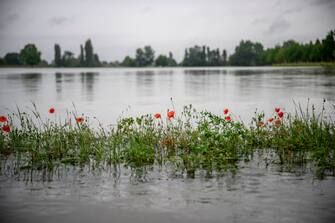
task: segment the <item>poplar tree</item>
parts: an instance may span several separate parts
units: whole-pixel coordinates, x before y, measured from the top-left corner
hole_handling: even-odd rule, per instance
[[[62,66],[61,50],[60,46],[59,44],[55,44],[54,47],[55,54],[54,55],[54,62],[56,67],[58,67]]]
[[[94,58],[94,56],[93,47],[90,39],[88,39],[85,43],[85,58],[86,66],[89,67],[93,67],[95,63]]]

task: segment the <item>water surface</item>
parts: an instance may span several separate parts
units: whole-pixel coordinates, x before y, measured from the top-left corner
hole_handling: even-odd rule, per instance
[[[170,99],[172,96],[177,115],[184,105],[192,104],[199,110],[206,109],[221,115],[223,108],[227,107],[243,120],[248,121],[256,109],[263,111],[271,115],[275,106],[280,107],[289,111],[294,111],[294,102],[306,104],[308,100],[320,107],[324,98],[332,104],[335,100],[335,69],[319,68],[287,68],[257,67],[255,68],[169,68],[123,69],[99,68],[45,69],[0,69],[0,113],[6,113],[15,109],[17,105],[21,107],[31,106],[31,102],[35,103],[42,114],[46,116],[49,106],[55,106],[58,116],[63,116],[67,109],[72,110],[74,103],[78,112],[93,117],[97,117],[100,121],[113,124],[120,115],[126,116],[160,112],[164,114],[168,108],[173,109]]]
[[[321,181],[316,179],[308,171],[288,172],[277,167],[267,168],[256,160],[251,163],[243,164],[236,174],[226,173],[223,177],[213,178],[198,176],[194,179],[183,177],[171,177],[168,172],[156,169],[140,180],[132,178],[129,170],[123,169],[117,179],[114,171],[106,170],[97,173],[72,169],[54,177],[52,181],[35,180],[32,182],[5,175],[0,175],[0,222],[178,222],[335,222],[335,177],[329,177]],[[335,73],[334,69],[316,68],[281,68],[264,67],[260,68],[209,68],[125,69],[0,69],[0,114],[7,113],[18,106],[26,110],[34,101],[45,118],[50,117],[47,111],[50,106],[56,107],[56,117],[63,117],[68,109],[73,109],[73,102],[78,111],[91,117],[95,116],[104,123],[113,123],[121,114],[125,116],[159,112],[165,113],[168,108],[172,108],[170,100],[172,96],[177,115],[183,105],[192,104],[199,109],[206,109],[221,115],[224,107],[228,107],[235,113],[237,118],[248,121],[256,108],[271,115],[274,107],[280,107],[288,111],[294,111],[293,101],[304,104],[308,99],[319,108],[325,98],[331,104],[335,104]]]

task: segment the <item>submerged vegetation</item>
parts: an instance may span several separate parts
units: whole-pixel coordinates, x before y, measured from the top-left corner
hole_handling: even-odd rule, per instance
[[[190,105],[184,107],[184,111],[177,113],[175,109],[167,111],[166,115],[158,113],[144,115],[140,117],[127,117],[119,119],[116,125],[93,127],[89,118],[84,116],[78,116],[76,112],[68,113],[65,121],[57,121],[57,109],[49,108],[49,117],[44,121],[35,106],[31,114],[18,110],[7,116],[0,116],[1,129],[0,142],[1,173],[8,171],[16,175],[23,171],[42,171],[51,173],[61,167],[68,166],[88,167],[92,169],[101,168],[108,166],[124,166],[136,171],[143,169],[147,170],[155,166],[167,167],[173,170],[176,175],[194,177],[200,172],[208,176],[219,176],[228,171],[236,171],[241,163],[251,161],[258,154],[266,166],[277,165],[284,167],[288,171],[297,167],[307,167],[319,177],[335,174],[335,125],[333,121],[327,119],[324,110],[317,115],[313,106],[304,111],[298,106],[295,114],[289,114],[279,108],[275,108],[273,114],[267,116],[263,113],[256,113],[250,125],[246,125],[235,117],[228,108],[224,109],[222,114],[218,115],[207,111],[198,112]]]

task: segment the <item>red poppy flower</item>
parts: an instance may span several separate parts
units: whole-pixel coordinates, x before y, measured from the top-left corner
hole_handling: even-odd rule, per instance
[[[282,118],[284,114],[281,110],[279,113],[278,111],[278,115],[281,119]]]
[[[264,127],[265,125],[265,123],[261,121],[258,123],[259,127]]]
[[[82,123],[84,120],[84,118],[82,117],[77,117],[76,120],[77,123]]]
[[[52,106],[49,110],[49,113],[52,114],[56,111],[55,110]]]
[[[273,122],[274,118],[270,118],[269,117],[268,122],[272,123],[270,122]]]
[[[169,111],[168,110],[167,115],[169,119],[174,118],[175,112],[173,111]]]
[[[8,118],[4,116],[0,116],[0,122],[7,122],[8,120],[6,119]]]
[[[231,121],[231,117],[230,116],[226,116],[225,119],[228,123],[229,122]]]
[[[2,127],[2,131],[8,133],[10,132],[10,126],[9,125],[5,125],[3,126]]]
[[[153,116],[157,119],[160,119],[161,118],[161,114],[160,113],[157,113]]]
[[[278,112],[276,113],[280,112],[280,108],[275,108],[275,112]]]
[[[228,114],[229,110],[228,108],[225,108],[223,112],[224,112],[225,115]]]

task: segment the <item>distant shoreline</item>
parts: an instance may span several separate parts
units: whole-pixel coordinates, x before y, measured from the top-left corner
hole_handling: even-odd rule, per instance
[[[79,67],[75,66],[71,67],[65,67],[45,66],[0,66],[0,69],[7,68],[28,68],[28,69],[32,68],[36,69],[37,68],[53,68],[57,69],[70,68],[118,68],[132,68],[134,69],[139,68],[143,69],[144,68],[200,68],[204,69],[209,68],[221,68],[242,67],[246,68],[261,67],[326,67],[335,68],[335,62],[302,62],[298,63],[284,63],[268,65],[260,66],[208,66],[167,66],[163,67],[157,66],[137,67],[116,66],[105,66],[85,67]]]
[[[312,67],[335,67],[335,62],[303,62],[299,63],[288,63],[274,64],[271,66],[278,67],[307,67],[305,66]]]

